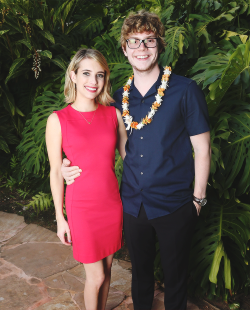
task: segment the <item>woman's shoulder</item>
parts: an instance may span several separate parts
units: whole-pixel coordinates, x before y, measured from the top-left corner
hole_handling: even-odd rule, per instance
[[[67,106],[65,106],[61,109],[57,110],[55,110],[52,112],[58,115],[64,115],[68,114],[71,108],[70,104],[67,104]]]
[[[111,113],[109,114],[115,113],[113,112],[117,109],[115,107],[111,105],[107,105],[105,106],[101,104],[99,104],[99,108],[105,113]]]

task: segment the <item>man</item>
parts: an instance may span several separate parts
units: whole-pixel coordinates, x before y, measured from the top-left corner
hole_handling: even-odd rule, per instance
[[[159,241],[162,266],[164,271],[165,299],[165,310],[181,310],[186,309],[187,301],[187,271],[189,251],[194,226],[200,211],[201,206],[205,204],[206,188],[210,167],[210,138],[207,106],[202,92],[193,80],[173,74],[170,68],[160,68],[158,64],[158,56],[164,49],[164,28],[158,16],[152,13],[141,11],[136,14],[131,14],[124,22],[121,32],[121,43],[123,51],[132,66],[134,74],[124,88],[120,88],[114,95],[115,105],[122,112],[128,135],[121,190],[124,212],[124,226],[125,238],[129,251],[132,264],[132,296],[135,310],[144,310],[151,309],[154,295],[154,273],[153,266],[155,255],[155,240],[156,234]],[[69,185],[78,174],[78,167],[67,168],[63,167],[62,172]],[[192,155],[192,145],[195,153],[195,161]],[[195,176],[195,189],[191,187]]]

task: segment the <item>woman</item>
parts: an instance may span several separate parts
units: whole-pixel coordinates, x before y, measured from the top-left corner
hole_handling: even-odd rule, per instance
[[[64,245],[73,245],[73,254],[75,259],[83,263],[86,273],[86,280],[84,294],[85,305],[87,310],[104,310],[108,295],[113,254],[122,247],[122,207],[117,180],[114,172],[115,154],[116,146],[124,159],[125,153],[126,132],[120,111],[107,105],[114,100],[110,96],[110,83],[109,79],[110,73],[106,60],[99,51],[88,49],[81,49],[74,56],[66,72],[64,94],[69,105],[65,108],[50,115],[47,122],[46,135],[46,142],[51,169],[50,174],[51,189],[55,207],[58,230],[57,234]],[[71,185],[67,186],[65,199],[68,222],[64,219],[63,210],[64,182],[60,171],[62,160],[62,149],[73,165],[78,165],[82,170],[81,176]]]

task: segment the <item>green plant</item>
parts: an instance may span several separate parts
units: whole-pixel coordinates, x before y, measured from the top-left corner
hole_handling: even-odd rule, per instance
[[[32,199],[29,204],[25,206],[27,208],[32,207],[38,213],[39,211],[43,211],[48,209],[51,205],[53,203],[53,199],[51,193],[47,193],[39,192],[39,193],[32,197]]]
[[[95,48],[101,51],[107,59],[111,70],[112,92],[123,86],[131,72],[131,68],[121,49],[119,41],[121,27],[124,19],[131,10],[145,9],[158,13],[166,29],[165,38],[168,45],[159,60],[161,65],[171,65],[176,73],[189,77],[195,80],[205,93],[210,116],[212,153],[211,172],[208,187],[208,205],[202,209],[200,221],[196,228],[191,253],[189,290],[195,294],[204,294],[210,297],[222,295],[224,299],[240,291],[249,292],[249,271],[250,206],[241,202],[242,195],[248,195],[250,183],[249,169],[250,165],[250,109],[250,46],[249,1],[205,0],[189,1],[179,0],[141,0],[136,2],[131,0],[108,0],[105,5],[95,2],[70,0],[31,2],[33,1],[2,0],[0,6],[0,72],[0,106],[2,113],[0,119],[0,155],[6,171],[7,186],[22,186],[21,190],[28,192],[34,197],[29,205],[35,208],[37,212],[53,205],[49,187],[49,165],[47,157],[44,136],[47,117],[54,110],[65,107],[62,94],[63,76],[68,62],[73,53],[82,45]],[[155,276],[160,282],[164,278],[160,264],[159,244],[156,244]],[[120,184],[122,174],[122,160],[117,152],[115,171]],[[35,61],[35,68],[42,68],[37,79],[33,70],[33,54]]]

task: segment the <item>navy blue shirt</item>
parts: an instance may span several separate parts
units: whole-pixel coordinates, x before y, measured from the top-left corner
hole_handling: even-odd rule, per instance
[[[121,196],[123,204],[124,212],[137,217],[140,209],[141,203],[143,203],[148,219],[152,219],[170,214],[186,203],[192,201],[192,193],[193,195],[192,183],[194,179],[194,162],[190,137],[196,135],[209,131],[209,118],[207,106],[203,93],[194,81],[185,77],[179,76],[172,73],[170,77],[169,86],[165,92],[162,103],[155,114],[151,123],[145,126],[140,130],[133,129],[131,135],[127,130],[128,138],[125,148],[126,154],[123,165],[123,173],[121,185]],[[156,95],[158,87],[161,85],[161,79],[163,72],[162,67],[158,79],[143,98],[132,81],[129,97],[129,104],[130,114],[134,121],[140,122],[149,112]],[[122,100],[123,88],[119,88],[114,94],[115,106],[122,112]]]

